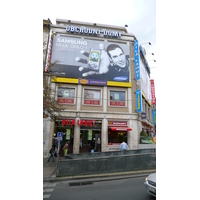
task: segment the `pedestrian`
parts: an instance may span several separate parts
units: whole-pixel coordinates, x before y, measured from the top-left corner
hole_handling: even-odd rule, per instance
[[[54,148],[53,145],[49,152],[51,154],[48,160],[49,163],[52,156],[53,160],[52,162],[55,162],[54,157]]]
[[[64,156],[66,156],[68,151],[68,144],[67,141],[63,148],[64,154]]]
[[[128,145],[123,141],[120,145],[120,150],[127,150],[128,149]]]
[[[80,138],[80,150],[82,147],[82,138]]]
[[[93,138],[93,140],[91,142],[91,153],[95,152],[94,151],[95,145],[95,138]]]

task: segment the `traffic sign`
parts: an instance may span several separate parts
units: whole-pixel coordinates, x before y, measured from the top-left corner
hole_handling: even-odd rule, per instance
[[[63,132],[57,132],[57,140],[61,140],[62,142],[63,138]]]

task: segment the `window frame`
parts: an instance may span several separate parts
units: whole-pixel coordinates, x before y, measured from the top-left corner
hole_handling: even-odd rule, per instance
[[[125,90],[113,89],[109,89],[109,94],[108,92],[109,97],[108,102],[108,106],[112,108],[114,107],[117,108],[126,108],[127,106],[127,91]],[[123,101],[115,101],[118,102],[123,102],[126,104],[124,106],[120,106],[116,105],[118,106],[112,105],[110,105],[111,99],[110,98],[111,94],[110,93],[113,92],[124,92],[125,93],[124,97],[125,95],[125,100]]]
[[[82,105],[87,106],[98,106],[96,107],[101,106],[102,106],[102,89],[100,88],[83,88],[83,92]],[[85,101],[85,90],[98,91],[100,91],[100,99],[99,100],[93,99],[86,99],[91,102],[92,101],[96,101],[94,100],[99,101],[99,105],[97,104],[86,104]]]
[[[65,105],[75,105],[76,103],[76,88],[75,87],[63,86],[57,86],[56,89],[56,100],[58,104]],[[69,99],[73,99],[73,103],[64,103],[58,102],[58,98],[61,98],[62,100],[62,98],[62,97],[58,97],[58,92],[59,88],[65,89],[68,90],[66,89],[70,89],[74,90],[74,97],[72,97],[67,98],[67,97],[64,98],[63,99],[66,99],[64,100]]]

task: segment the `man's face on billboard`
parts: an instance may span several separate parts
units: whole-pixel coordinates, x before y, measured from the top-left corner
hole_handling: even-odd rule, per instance
[[[109,51],[111,58],[114,64],[122,68],[126,67],[126,59],[125,55],[120,48],[117,48],[114,50]]]

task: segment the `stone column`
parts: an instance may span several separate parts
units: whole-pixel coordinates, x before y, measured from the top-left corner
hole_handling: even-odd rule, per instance
[[[80,137],[80,126],[76,125],[78,124],[76,123],[74,124],[76,124],[74,128],[74,134],[73,149],[73,154],[78,154],[79,152]],[[81,120],[78,118],[76,118],[76,122],[77,122],[77,119],[78,119]]]
[[[102,121],[102,129],[101,133],[102,131],[101,136],[101,151],[104,152],[107,150],[108,140],[108,129],[107,120],[105,117]]]
[[[54,132],[54,121],[51,121],[50,118],[47,118],[43,119],[43,158],[45,158],[49,157],[49,151],[52,146],[52,140]]]
[[[77,98],[77,111],[80,111],[81,105],[82,100],[81,95],[82,86],[80,85],[78,85]]]
[[[127,103],[128,107],[128,112],[131,113],[132,113],[132,99],[131,88],[128,88],[128,99],[127,97],[128,101]]]
[[[138,121],[134,119],[130,119],[132,120],[129,120],[129,126],[132,127],[132,131],[128,132],[128,139],[129,149],[131,150],[136,149],[138,148],[139,134],[139,128]]]
[[[102,100],[103,104],[103,112],[107,112],[107,87],[103,87],[103,93],[102,97],[103,101]]]

